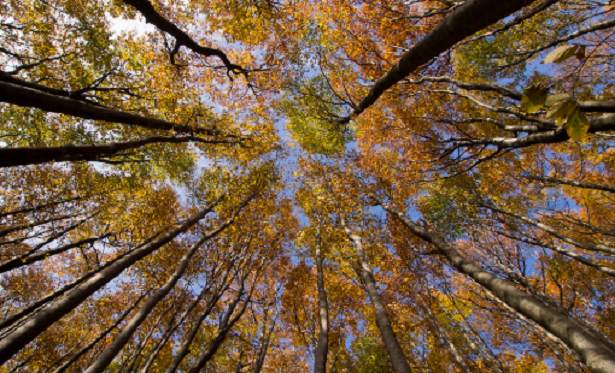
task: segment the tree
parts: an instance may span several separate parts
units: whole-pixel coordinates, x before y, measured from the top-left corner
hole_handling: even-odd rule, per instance
[[[373,372],[615,372],[615,222],[612,217],[615,171],[613,134],[615,130],[613,4],[599,1],[516,0],[416,1],[386,0],[214,0],[210,1],[106,0],[7,1],[0,4],[0,335],[0,369],[2,373],[130,372]]]

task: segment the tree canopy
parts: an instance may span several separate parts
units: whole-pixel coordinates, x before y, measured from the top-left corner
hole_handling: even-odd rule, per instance
[[[615,214],[615,131],[615,4],[606,0],[208,0],[3,0],[0,11],[0,373],[176,373],[372,372],[615,373]]]

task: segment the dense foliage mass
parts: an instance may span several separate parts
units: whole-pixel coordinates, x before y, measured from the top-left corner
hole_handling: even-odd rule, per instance
[[[615,373],[615,177],[615,4],[606,0],[184,0],[2,0],[0,12],[0,373],[337,372]]]

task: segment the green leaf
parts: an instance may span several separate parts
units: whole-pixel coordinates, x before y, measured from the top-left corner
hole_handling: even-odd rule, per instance
[[[560,46],[550,53],[547,56],[542,62],[543,64],[550,63],[560,63],[573,56],[577,50],[578,46],[574,45],[567,45],[563,46]]]
[[[527,88],[523,91],[523,95],[521,101],[521,109],[528,113],[533,113],[537,111],[544,106],[547,98],[547,94],[550,89],[543,84],[533,84]]]
[[[570,116],[577,108],[575,103],[572,99],[568,98],[568,99],[555,102],[549,109],[547,113],[546,117],[550,119],[555,119],[557,125],[561,125],[567,121]]]
[[[561,101],[569,100],[572,98],[567,94],[557,94],[553,95],[549,95],[546,100],[545,105],[545,106],[550,107]]]
[[[577,107],[571,114],[566,123],[565,127],[567,132],[571,139],[578,141],[582,141],[585,137],[589,128],[589,121],[585,115]]]

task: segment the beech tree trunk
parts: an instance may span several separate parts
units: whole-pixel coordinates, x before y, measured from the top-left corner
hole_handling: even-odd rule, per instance
[[[160,340],[152,350],[148,356],[142,368],[139,369],[139,373],[147,373],[151,366],[162,349],[166,343],[177,329],[185,320],[206,294],[210,287],[204,287],[199,295],[189,306],[183,313],[177,322],[172,322],[175,320],[172,320],[168,329],[164,334]]]
[[[238,143],[235,141],[222,139],[218,140],[214,139],[210,140],[192,136],[169,137],[165,136],[152,136],[146,138],[135,140],[121,142],[78,145],[69,145],[54,147],[30,147],[8,148],[0,148],[0,168],[39,164],[41,163],[54,162],[93,161],[103,160],[107,157],[113,156],[122,151],[140,148],[150,144],[174,143],[172,144],[192,142],[215,144],[229,144]]]
[[[435,28],[421,40],[412,46],[391,69],[374,84],[366,96],[358,104],[351,115],[340,120],[339,124],[346,124],[354,117],[360,114],[375,103],[385,91],[401,81],[418,68],[451,48],[457,43],[479,31],[520,10],[534,1],[532,0],[508,0],[504,1],[492,0],[467,0],[463,5],[447,17]]]
[[[230,331],[246,310],[249,299],[245,300],[238,313],[234,316],[232,316],[240,301],[245,289],[243,284],[245,280],[245,277],[242,281],[242,285],[240,290],[227,309],[220,323],[215,336],[207,345],[205,349],[199,356],[197,360],[190,369],[188,369],[187,373],[199,373],[212,358],[218,350]]]
[[[27,316],[34,312],[41,307],[55,299],[60,297],[87,280],[97,274],[141,247],[142,247],[154,240],[159,235],[157,234],[148,239],[140,245],[129,252],[127,252],[115,258],[108,261],[99,267],[83,275],[79,278],[67,284],[61,288],[49,294],[25,307],[16,313],[8,317],[0,323],[0,330],[7,328]]]
[[[341,217],[341,224],[349,240],[356,249],[357,258],[361,267],[361,274],[376,317],[376,322],[380,331],[382,339],[389,354],[392,367],[395,373],[410,373],[411,369],[406,359],[400,344],[394,332],[386,310],[377,291],[376,282],[373,276],[373,272],[364,254],[361,238],[353,233],[346,224],[344,217]]]
[[[50,326],[77,307],[87,298],[110,282],[133,264],[152,253],[172,240],[178,235],[188,230],[207,215],[222,198],[222,196],[210,206],[197,213],[184,222],[152,242],[131,252],[102,271],[98,273],[79,286],[66,296],[42,311],[5,337],[0,342],[0,365],[6,362]]]
[[[317,282],[319,313],[319,335],[315,355],[314,373],[325,373],[327,369],[328,342],[329,326],[329,306],[325,286],[323,268],[321,223],[320,219],[318,222],[315,253],[315,257],[317,273]]]
[[[180,348],[176,353],[172,362],[166,370],[165,373],[173,373],[176,371],[183,360],[190,352],[190,347],[196,336],[203,322],[211,312],[219,299],[227,288],[226,283],[223,283],[221,287],[214,292],[213,296],[209,300],[205,308],[188,333]]]
[[[277,320],[278,315],[278,311],[276,310],[269,327],[268,330],[265,330],[255,363],[253,368],[252,373],[260,373],[264,364],[265,360],[268,350],[270,342],[271,336],[275,328]]]
[[[65,245],[40,253],[32,255],[22,256],[12,259],[0,264],[0,273],[10,271],[48,258],[60,254],[77,247],[93,243],[113,235],[113,233],[107,233],[102,235],[85,239],[69,244]]]
[[[47,112],[60,113],[85,119],[98,120],[137,126],[149,129],[201,134],[212,136],[221,135],[220,131],[174,123],[159,119],[146,117],[141,115],[95,105],[89,102],[49,93],[39,89],[26,86],[27,82],[20,84],[20,79],[14,77],[10,83],[0,78],[0,101],[23,107],[37,108]]]
[[[125,311],[122,314],[115,322],[101,333],[92,341],[76,353],[68,360],[55,370],[53,373],[62,373],[82,356],[89,351],[104,338],[124,320],[137,306],[147,293],[146,291],[142,296],[138,298],[136,302],[129,308]]]
[[[388,204],[383,203],[376,199],[384,209],[395,216],[413,233],[425,241],[434,245],[440,253],[448,259],[452,266],[492,292],[509,306],[531,319],[559,338],[579,355],[592,372],[599,373],[615,373],[615,352],[611,350],[589,331],[572,318],[563,314],[539,301],[532,296],[521,291],[509,282],[498,278],[464,257],[455,249],[446,243],[443,238],[420,227],[402,213]]]
[[[245,202],[230,219],[211,232],[207,234],[197,241],[184,255],[181,259],[176,270],[163,287],[158,290],[133,317],[121,332],[98,359],[94,364],[90,365],[84,373],[99,373],[103,372],[130,339],[136,330],[147,317],[158,303],[167,296],[175,286],[187,268],[190,263],[190,260],[200,247],[211,238],[216,236],[226,228],[231,225],[238,213],[245,204]]]
[[[461,368],[462,372],[466,373],[470,373],[470,370],[468,366],[465,362],[461,354],[456,347],[452,339],[448,334],[448,333],[438,320],[431,309],[429,304],[425,305],[425,309],[435,328],[437,333],[444,342],[455,361],[457,365]]]

